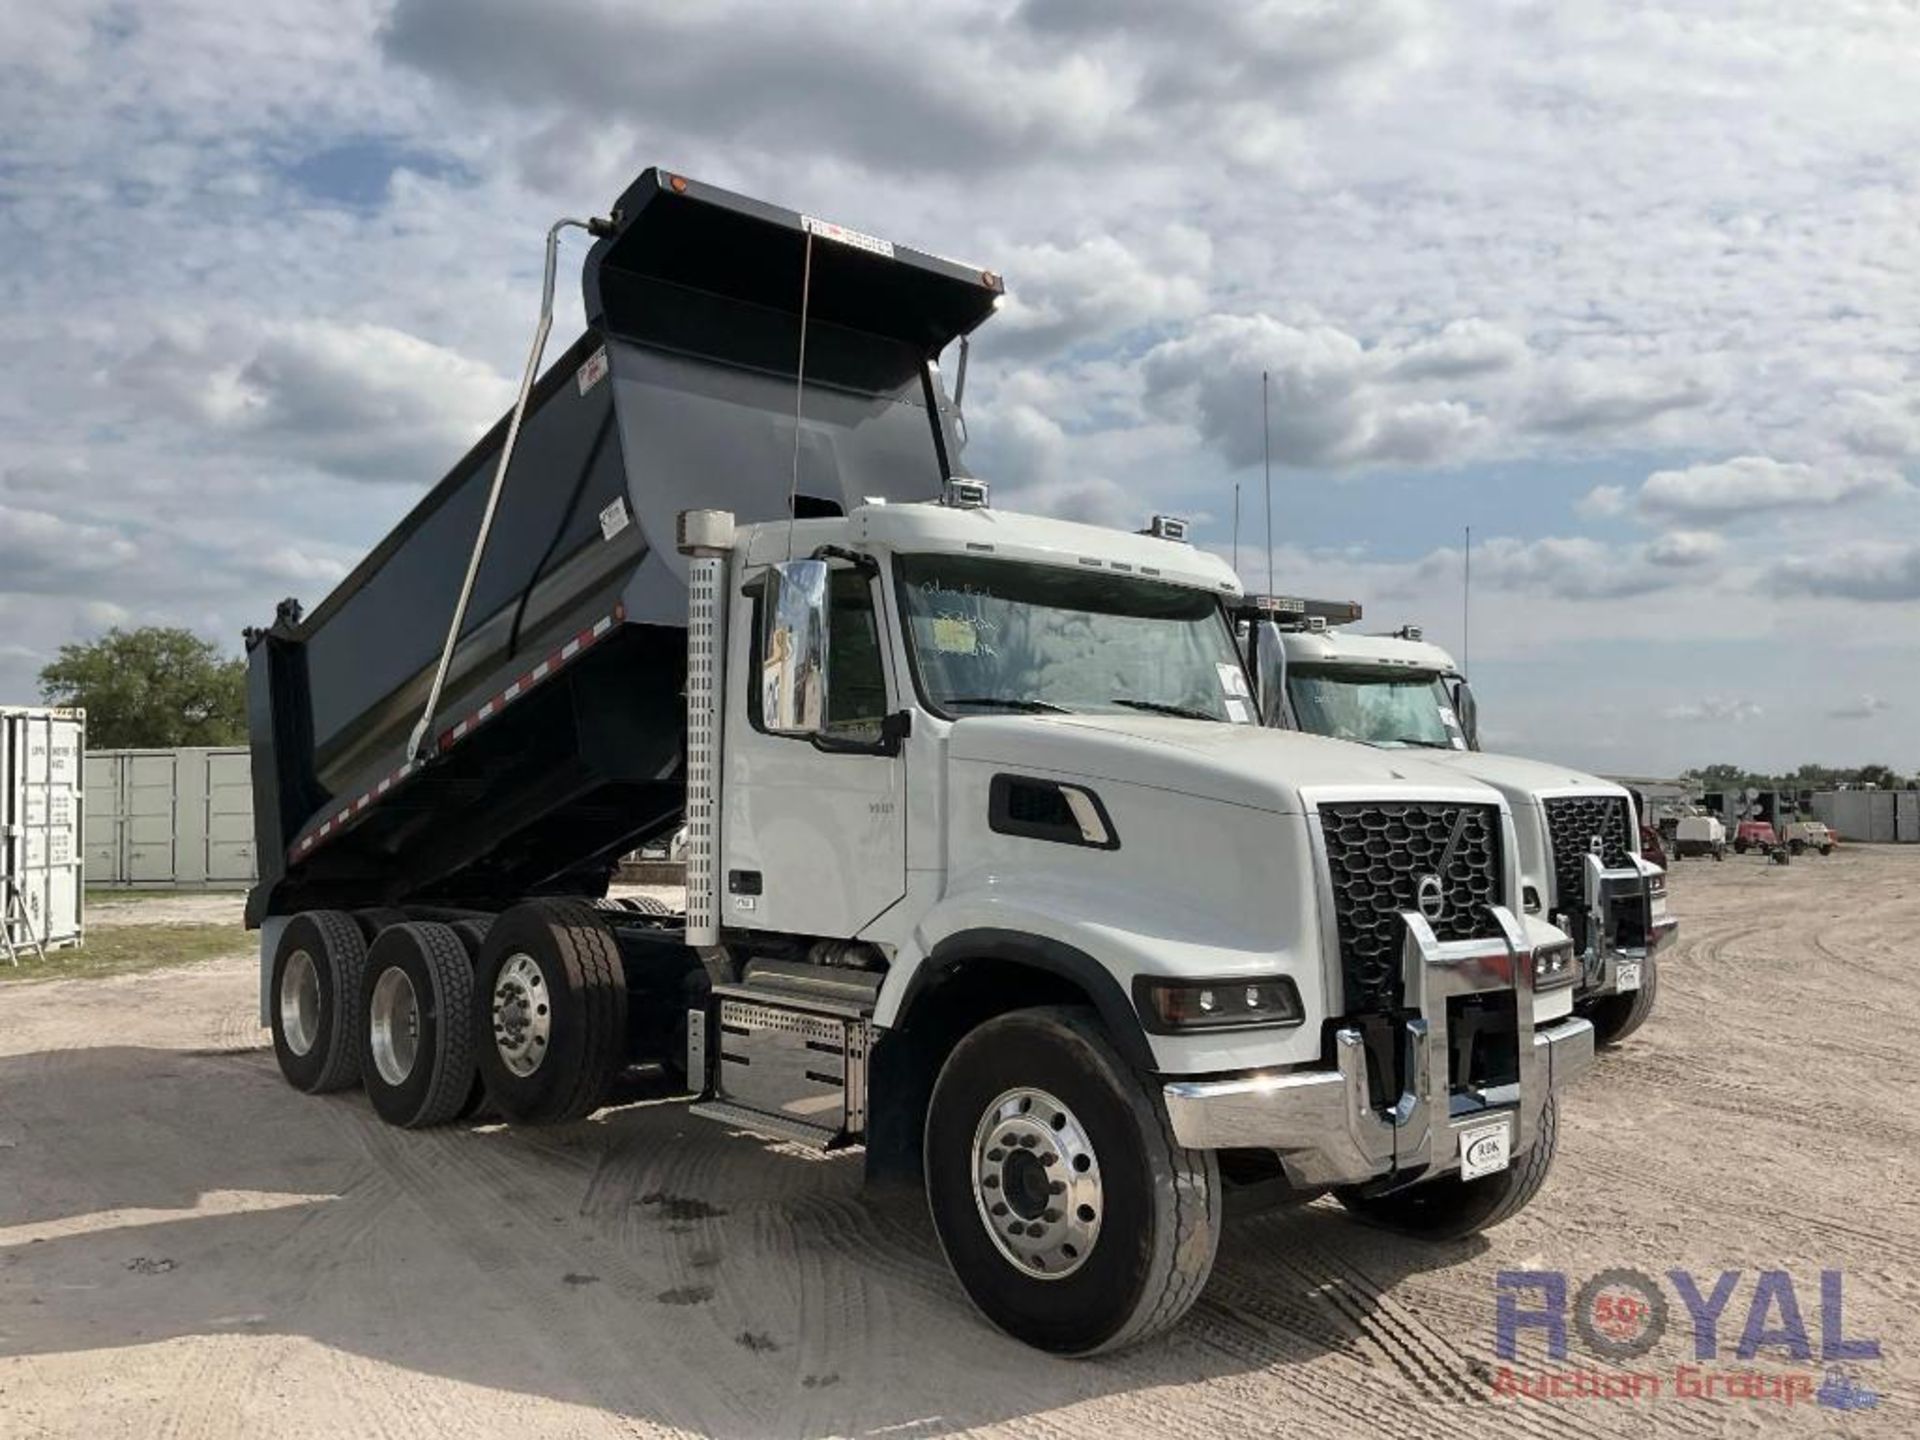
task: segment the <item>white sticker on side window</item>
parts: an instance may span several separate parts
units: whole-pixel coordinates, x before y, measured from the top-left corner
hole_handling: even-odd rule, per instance
[[[1245,675],[1239,666],[1226,662],[1216,662],[1216,668],[1220,678],[1223,695],[1245,699],[1251,698]]]
[[[1224,703],[1229,720],[1235,724],[1253,724],[1253,718],[1250,706],[1247,701],[1238,698],[1228,697]]]

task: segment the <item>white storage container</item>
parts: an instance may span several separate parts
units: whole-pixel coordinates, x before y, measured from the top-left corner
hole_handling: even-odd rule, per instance
[[[256,877],[249,752],[242,747],[98,751],[87,755],[87,885],[99,887],[152,888],[212,888],[249,886]]]
[[[30,951],[36,943],[51,949],[80,943],[83,935],[82,834],[85,813],[82,793],[85,711],[70,709],[0,707],[0,921],[13,948]]]

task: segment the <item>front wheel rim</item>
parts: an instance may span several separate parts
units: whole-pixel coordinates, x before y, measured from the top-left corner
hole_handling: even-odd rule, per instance
[[[1028,1278],[1057,1281],[1075,1273],[1091,1256],[1104,1215],[1104,1190],[1101,1170],[1085,1126],[1063,1102],[1045,1091],[1024,1086],[1004,1092],[985,1109],[973,1139],[970,1174],[979,1217],[1001,1256]]]
[[[396,966],[385,969],[376,982],[369,1005],[369,1020],[372,1058],[382,1079],[391,1086],[400,1086],[408,1080],[418,1059],[420,1020],[418,1000],[412,981],[403,970]]]

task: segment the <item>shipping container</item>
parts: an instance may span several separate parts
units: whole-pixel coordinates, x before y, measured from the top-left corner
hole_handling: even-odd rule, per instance
[[[50,949],[79,944],[83,937],[82,869],[84,809],[82,793],[85,711],[70,709],[0,707],[0,932],[5,933],[0,955],[43,947]]]
[[[1873,790],[1818,791],[1813,798],[1814,813],[1840,836],[1843,842],[1870,843],[1920,843],[1920,792]]]
[[[251,884],[256,874],[250,758],[245,747],[103,751],[86,756],[87,825],[86,884],[103,888],[241,888]]]

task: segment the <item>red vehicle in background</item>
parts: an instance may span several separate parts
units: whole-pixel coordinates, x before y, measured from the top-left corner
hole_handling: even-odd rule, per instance
[[[1758,848],[1764,851],[1771,851],[1779,848],[1779,841],[1774,828],[1769,821],[1758,819],[1744,819],[1739,821],[1733,839],[1733,848],[1737,854],[1745,854],[1749,848]]]

